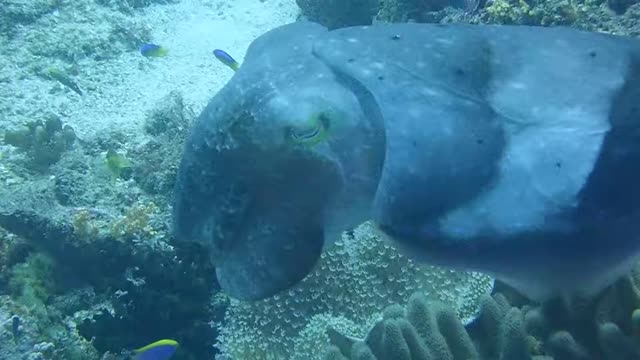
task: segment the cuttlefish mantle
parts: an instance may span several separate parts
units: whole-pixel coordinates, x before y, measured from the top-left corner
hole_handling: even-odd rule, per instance
[[[560,294],[588,294],[597,291],[632,266],[640,249],[640,43],[634,39],[560,28],[471,25],[393,24],[346,28],[330,31],[314,23],[297,23],[274,29],[254,41],[236,75],[210,102],[191,130],[178,175],[174,206],[174,226],[178,239],[198,241],[209,247],[221,287],[233,296],[244,299],[266,298],[297,283],[313,268],[325,246],[342,231],[370,219],[403,250],[416,259],[457,269],[480,271],[502,280],[536,300]]]

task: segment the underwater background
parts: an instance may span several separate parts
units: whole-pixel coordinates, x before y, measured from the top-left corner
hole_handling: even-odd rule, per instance
[[[322,257],[310,275],[293,288],[271,298],[250,303],[232,299],[220,291],[209,256],[196,245],[174,242],[171,233],[171,198],[182,147],[191,123],[211,98],[234,75],[230,66],[211,52],[222,48],[241,63],[248,45],[259,35],[281,25],[305,19],[333,28],[379,22],[476,23],[565,26],[623,35],[640,36],[640,3],[635,0],[220,0],[0,0],[0,359],[125,359],[135,349],[163,338],[175,339],[180,345],[171,359],[388,359],[517,360],[640,359],[640,267],[591,299],[559,299],[535,305],[490,277],[475,273],[460,273],[415,263],[381,239],[369,223],[347,232]]]

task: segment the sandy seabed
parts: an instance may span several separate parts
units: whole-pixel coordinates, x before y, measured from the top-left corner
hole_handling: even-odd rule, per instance
[[[226,50],[241,62],[248,47],[255,38],[271,29],[296,20],[299,10],[294,0],[183,0],[173,4],[155,4],[136,11],[134,16],[151,30],[151,41],[170,49],[167,57],[146,59],[137,51],[128,51],[112,59],[98,61],[91,59],[77,61],[83,73],[74,78],[85,91],[83,97],[68,91],[51,92],[52,86],[61,86],[54,82],[31,76],[20,79],[7,75],[3,84],[6,88],[1,97],[0,129],[19,125],[43,112],[49,111],[60,116],[65,124],[72,124],[80,138],[90,139],[106,131],[116,129],[126,133],[133,140],[143,135],[142,126],[147,112],[155,106],[162,97],[175,90],[182,94],[186,103],[198,114],[212,97],[232,76],[233,72],[215,59],[211,50],[218,48]],[[11,65],[11,61],[5,61],[4,74],[12,73]]]

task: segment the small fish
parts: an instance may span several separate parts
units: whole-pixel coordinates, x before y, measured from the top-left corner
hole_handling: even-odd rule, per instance
[[[62,70],[55,68],[51,67],[46,70],[48,76],[53,79],[56,80],[73,91],[80,95],[83,95],[83,93],[77,84],[66,74]]]
[[[140,48],[140,52],[143,56],[148,57],[163,57],[167,55],[168,53],[168,49],[164,47],[155,44],[147,43],[143,43]]]
[[[21,330],[21,319],[19,316],[15,315],[13,315],[12,320],[12,331],[14,338],[14,340],[17,340],[20,334]]]
[[[115,151],[116,150],[108,149],[106,156],[106,163],[107,167],[111,173],[114,178],[127,178],[130,174],[131,166],[131,162],[124,156]]]
[[[290,138],[297,144],[308,146],[312,146],[323,142],[330,137],[331,123],[328,114],[320,113],[312,116],[307,127],[301,127],[291,128],[289,132]]]
[[[179,345],[175,340],[167,339],[163,339],[150,344],[140,348],[132,351],[134,355],[133,359],[138,360],[166,360],[170,358],[174,353]]]
[[[237,71],[240,65],[237,61],[226,52],[224,50],[218,49],[214,49],[213,52],[214,56],[221,62],[230,68],[235,71]]]

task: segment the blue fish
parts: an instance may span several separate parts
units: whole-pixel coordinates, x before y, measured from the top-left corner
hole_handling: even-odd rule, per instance
[[[175,340],[167,339],[163,339],[150,344],[140,348],[133,351],[135,360],[167,360],[173,355],[177,348],[179,344]]]
[[[167,55],[168,53],[168,49],[158,45],[149,43],[143,43],[140,48],[140,52],[143,56],[148,57],[162,57]]]
[[[221,62],[231,68],[232,70],[237,71],[240,65],[237,61],[226,52],[224,50],[218,49],[214,49],[213,52],[214,56]]]

